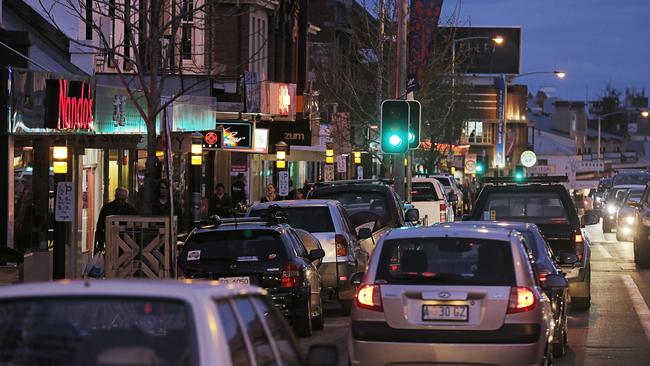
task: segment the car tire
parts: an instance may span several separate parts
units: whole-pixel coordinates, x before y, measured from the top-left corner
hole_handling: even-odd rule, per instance
[[[305,308],[303,312],[298,312],[297,311],[292,323],[295,333],[297,337],[311,337],[313,330],[312,326],[311,311],[311,302],[308,295],[304,306]],[[308,294],[310,294],[310,290],[308,290]]]
[[[590,309],[591,303],[591,294],[590,290],[591,278],[591,270],[590,265],[587,267],[587,271],[584,281],[586,282],[589,289],[588,295],[584,297],[577,297],[571,296],[571,310],[576,311],[586,311]]]
[[[319,297],[319,315],[312,319],[312,329],[318,331],[320,331],[324,329],[324,312],[322,300],[322,297]]]
[[[341,307],[341,314],[344,316],[348,316],[351,314],[351,310],[353,301],[352,299],[347,299],[349,300],[342,300],[340,301]]]
[[[634,239],[634,260],[637,267],[642,268],[650,268],[650,251],[648,247],[650,244],[648,238],[648,231],[645,227],[641,226],[638,230],[638,232]]]

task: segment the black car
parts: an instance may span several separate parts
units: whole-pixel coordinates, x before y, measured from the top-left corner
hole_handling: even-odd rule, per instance
[[[330,199],[339,201],[346,210],[353,225],[357,228],[366,226],[372,230],[374,243],[389,229],[407,226],[419,220],[419,211],[413,208],[407,210],[405,215],[403,203],[390,185],[390,181],[364,180],[353,180],[349,181],[342,181],[319,183],[309,193],[307,199]],[[367,248],[368,252],[372,252],[372,248]]]
[[[179,255],[178,264],[179,277],[186,278],[216,280],[232,284],[252,284],[266,289],[275,306],[289,320],[298,336],[310,336],[313,329],[320,331],[323,327],[323,310],[321,298],[322,281],[317,269],[313,263],[325,255],[323,249],[313,249],[308,252],[294,229],[287,225],[274,220],[258,218],[219,219],[213,223],[195,229],[188,236]]]
[[[642,190],[646,187],[643,185],[619,185],[611,188],[605,196],[602,213],[603,211],[602,227],[603,233],[611,233],[612,229],[616,227],[617,219],[619,210],[623,207],[624,201],[630,190]]]
[[[627,203],[631,206],[636,208],[635,217],[633,221],[635,225],[633,235],[634,261],[639,268],[650,268],[650,184],[647,184],[639,202],[632,201]]]
[[[479,194],[473,212],[463,219],[474,221],[514,221],[535,223],[556,254],[572,253],[578,256],[579,261],[573,264],[562,266],[569,280],[572,309],[585,310],[590,307],[591,291],[590,241],[583,235],[582,226],[598,223],[598,218],[592,213],[586,213],[581,221],[568,191],[560,182],[566,182],[568,177],[530,177],[523,180],[502,177],[481,179],[484,185]]]
[[[553,274],[562,276],[563,274],[560,264],[571,265],[578,261],[577,255],[570,253],[560,256],[556,256],[536,225],[531,223],[512,222],[472,221],[468,221],[461,224],[474,225],[489,228],[508,228],[520,232],[523,236],[525,240],[525,244],[532,257],[537,278],[542,285],[548,275]],[[551,301],[556,325],[553,344],[553,352],[555,357],[561,357],[565,355],[567,343],[567,312],[569,297],[567,288],[547,288],[544,291]]]

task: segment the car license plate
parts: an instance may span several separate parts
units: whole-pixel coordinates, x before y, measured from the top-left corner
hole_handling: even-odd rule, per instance
[[[218,279],[221,283],[226,284],[247,285],[251,284],[250,283],[250,278],[246,276],[247,277],[222,277]]]
[[[438,320],[451,321],[468,321],[468,314],[469,306],[465,305],[423,305],[423,320],[432,321]]]

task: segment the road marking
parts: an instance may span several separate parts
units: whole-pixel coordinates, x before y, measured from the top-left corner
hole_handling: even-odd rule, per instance
[[[650,340],[650,310],[639,289],[634,281],[630,275],[626,275],[620,274],[621,278],[627,289],[634,308],[636,312],[640,322],[643,328],[647,338]]]
[[[596,248],[600,253],[603,257],[608,258],[613,258],[613,257],[607,249],[601,244],[595,244]]]

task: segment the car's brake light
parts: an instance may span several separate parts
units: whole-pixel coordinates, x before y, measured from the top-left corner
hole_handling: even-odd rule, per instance
[[[382,311],[381,294],[379,285],[364,284],[360,286],[357,292],[357,305],[362,308],[375,311]]]
[[[547,277],[549,273],[541,271],[538,273],[540,282],[542,282],[542,284],[545,280],[546,282],[546,277]]]
[[[574,237],[574,243],[576,254],[577,255],[580,262],[582,262],[584,253],[584,239],[581,233],[576,233]]]
[[[440,203],[440,222],[446,222],[446,210],[447,208],[445,203]]]
[[[283,267],[281,281],[281,288],[289,288],[298,287],[300,278],[300,269],[298,265],[292,262],[287,262]]]
[[[335,234],[336,255],[339,256],[347,256],[348,254],[348,243],[346,239],[343,235],[339,234]]]
[[[510,314],[524,312],[532,310],[535,306],[536,302],[535,294],[529,288],[523,287],[512,287],[509,302],[507,313]]]

